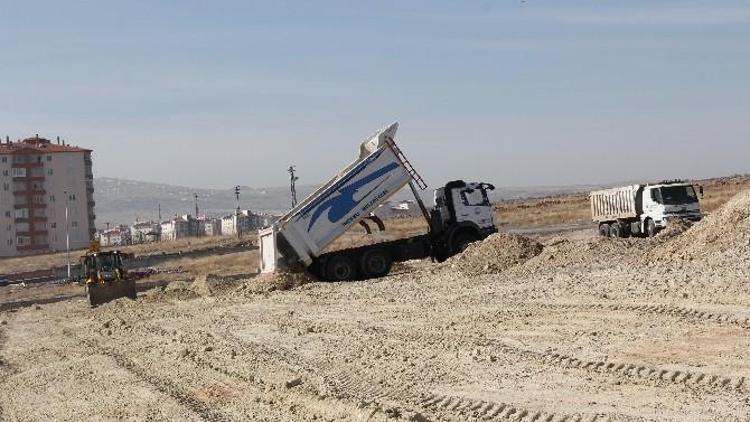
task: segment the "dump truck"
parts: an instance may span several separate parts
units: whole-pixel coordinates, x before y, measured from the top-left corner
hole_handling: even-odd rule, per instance
[[[591,210],[593,221],[598,224],[599,235],[607,237],[654,236],[670,222],[679,221],[690,224],[701,220],[702,214],[698,198],[692,184],[681,181],[665,181],[657,184],[639,184],[609,189],[594,191],[590,193]]]
[[[80,270],[79,281],[85,283],[87,298],[90,306],[95,307],[104,303],[124,297],[136,299],[136,288],[135,279],[129,275],[124,266],[124,260],[133,255],[118,251],[101,251],[97,242],[92,242],[89,251],[80,258]]]
[[[433,192],[434,208],[428,211],[417,190],[428,187],[393,140],[399,124],[395,123],[370,136],[360,144],[358,158],[334,176],[269,227],[259,231],[259,240],[262,272],[273,272],[279,270],[305,270],[321,280],[338,281],[375,278],[388,274],[393,263],[414,259],[431,258],[442,261],[466,248],[469,243],[483,239],[496,231],[493,212],[487,193],[495,187],[487,183],[469,183],[459,180],[449,182]],[[325,248],[355,225],[360,224],[370,233],[369,223],[375,223],[379,230],[385,230],[384,223],[372,212],[408,184],[430,229],[425,234],[336,251],[324,252]]]

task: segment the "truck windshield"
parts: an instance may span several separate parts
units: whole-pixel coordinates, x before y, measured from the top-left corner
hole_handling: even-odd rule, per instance
[[[667,186],[659,188],[661,195],[661,203],[665,205],[675,205],[695,203],[699,201],[698,200],[693,186]]]
[[[461,195],[462,201],[465,206],[489,206],[489,201],[484,190],[480,189],[467,189],[462,191],[461,190]]]

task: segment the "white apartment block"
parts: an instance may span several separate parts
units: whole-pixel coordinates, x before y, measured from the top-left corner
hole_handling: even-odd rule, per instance
[[[96,232],[94,221],[93,180],[91,150],[49,141],[38,136],[15,142],[8,141],[0,143],[0,257],[61,251],[66,249],[66,204],[68,209],[67,228],[69,233],[71,249],[86,248]]]
[[[177,240],[183,238],[195,236],[195,232],[191,230],[191,225],[190,220],[192,216],[187,215],[183,216],[177,216],[170,220],[161,223],[161,240],[168,241]]]
[[[132,244],[138,244],[154,242],[160,240],[161,230],[161,224],[157,222],[150,221],[146,222],[136,222],[130,227],[131,237]]]

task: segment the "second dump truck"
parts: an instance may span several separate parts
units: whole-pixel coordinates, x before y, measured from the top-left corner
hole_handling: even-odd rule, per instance
[[[692,184],[679,181],[669,181],[657,184],[640,184],[590,192],[590,197],[592,216],[594,222],[598,223],[599,235],[607,237],[654,236],[671,221],[696,222],[702,220],[702,215],[698,197]]]
[[[304,269],[322,280],[338,281],[381,277],[388,274],[393,263],[414,259],[429,258],[442,261],[466,248],[469,243],[483,239],[497,231],[493,217],[493,210],[486,193],[495,187],[486,183],[467,183],[460,180],[449,182],[434,192],[434,208],[428,213],[416,188],[426,189],[425,184],[393,140],[399,124],[395,123],[375,133],[360,145],[358,158],[283,216],[271,226],[259,232],[259,240],[262,272],[272,272],[278,269]],[[374,216],[373,211],[408,184],[429,226],[429,231],[422,235],[325,253],[324,249],[355,224],[362,224],[369,231],[368,221],[374,221],[381,230],[384,223]]]

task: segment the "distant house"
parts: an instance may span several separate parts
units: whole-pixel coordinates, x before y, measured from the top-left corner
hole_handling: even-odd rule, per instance
[[[242,234],[247,234],[259,228],[261,223],[263,220],[259,214],[254,213],[250,210],[241,210],[238,215],[237,213],[226,216],[221,219],[222,233],[224,235],[237,235],[238,231]]]
[[[131,236],[131,240],[133,244],[147,243],[157,241],[160,239],[161,231],[161,225],[157,222],[150,221],[146,222],[135,222],[130,228]]]
[[[99,235],[99,241],[102,247],[123,246],[132,244],[131,232],[128,226],[121,225],[110,229],[102,231]]]
[[[194,236],[195,232],[191,230],[191,224],[189,221],[190,215],[184,216],[176,216],[170,220],[161,223],[161,240],[170,241]]]
[[[206,236],[217,236],[222,235],[222,221],[220,218],[206,217],[199,218],[202,230],[202,234]]]

